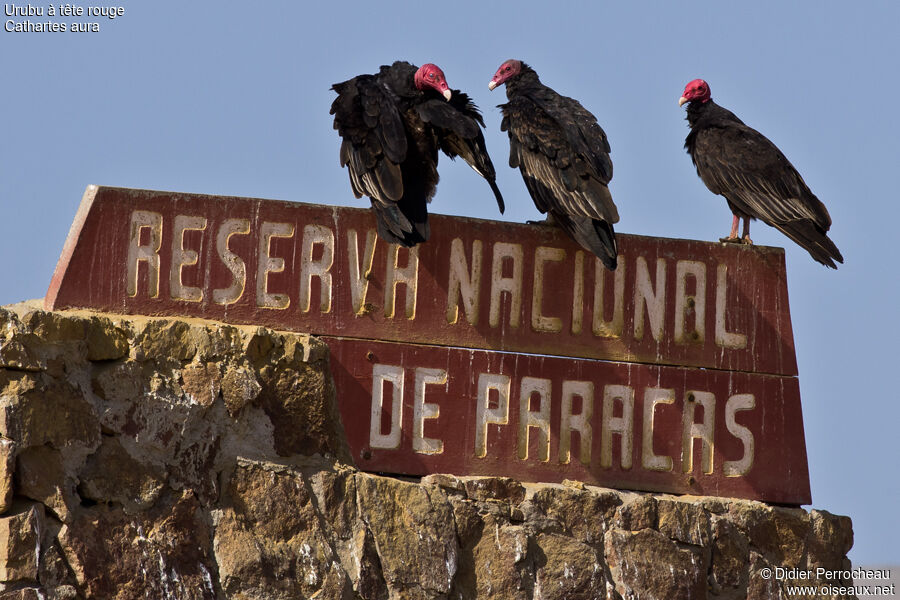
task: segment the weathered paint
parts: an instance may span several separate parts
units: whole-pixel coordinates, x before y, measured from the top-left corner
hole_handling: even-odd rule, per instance
[[[741,497],[791,504],[811,502],[782,250],[619,234],[619,267],[613,274],[554,228],[431,215],[432,240],[411,250],[382,242],[375,233],[373,216],[368,210],[253,199],[90,187],[82,200],[44,303],[51,309],[78,307],[130,314],[193,316],[328,336],[342,420],[358,465],[365,470],[421,475],[434,472],[512,476],[525,481],[560,481],[567,478],[613,487]]]
[[[357,465],[364,470],[412,475],[444,472],[465,475],[504,475],[527,481],[559,482],[567,478],[615,488],[737,497],[795,505],[811,503],[798,381],[793,377],[531,355],[327,337],[342,420]]]
[[[45,299],[47,308],[88,308],[131,314],[194,316],[317,334],[666,365],[680,365],[783,375],[797,375],[782,250],[619,234],[619,268],[610,273],[555,228],[436,215],[431,216],[432,239],[412,250],[386,244],[376,236],[370,210],[251,199],[90,186],[85,194]]]

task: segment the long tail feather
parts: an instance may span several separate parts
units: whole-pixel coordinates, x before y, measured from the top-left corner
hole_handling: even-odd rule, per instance
[[[824,231],[811,221],[807,220],[797,220],[775,226],[797,244],[808,251],[814,260],[832,269],[837,269],[836,261],[843,264],[843,257],[837,247]]]

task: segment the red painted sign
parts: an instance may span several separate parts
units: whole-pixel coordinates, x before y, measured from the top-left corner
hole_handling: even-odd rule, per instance
[[[733,496],[791,504],[811,502],[783,250],[618,234],[619,268],[611,273],[554,227],[431,215],[431,240],[410,250],[378,240],[370,210],[253,199],[90,187],[83,198],[44,302],[49,309],[84,308],[129,314],[198,317],[326,336],[343,423],[358,466],[366,470],[418,475],[435,472],[512,476],[529,482],[575,479],[598,485],[669,492]]]
[[[432,239],[411,251],[377,239],[370,210],[253,199],[90,187],[83,199],[46,298],[47,308],[89,308],[129,314],[193,316],[316,334],[658,364],[680,365],[787,375],[797,375],[782,250],[619,234],[619,269],[609,273],[556,228],[436,215],[431,216]]]
[[[489,351],[327,338],[343,424],[357,464],[364,470],[421,475],[438,472],[508,476],[522,480],[560,482],[566,478],[616,488],[749,498],[789,504],[811,503],[798,381],[790,377],[493,352]]]

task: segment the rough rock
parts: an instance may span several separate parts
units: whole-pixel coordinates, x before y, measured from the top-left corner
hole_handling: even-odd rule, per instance
[[[227,370],[223,378],[221,386],[224,401],[230,416],[235,417],[248,404],[252,403],[258,396],[262,388],[251,369],[241,366],[237,366]]]
[[[13,496],[13,477],[16,453],[15,443],[9,439],[0,437],[0,514],[5,513],[9,508],[11,504]]]
[[[468,478],[463,484],[468,497],[475,500],[494,500],[507,501],[515,505],[519,504],[524,500],[525,494],[525,488],[521,483],[511,478],[499,477]]]
[[[584,543],[598,545],[603,543],[604,536],[616,513],[616,509],[622,502],[620,495],[610,491],[601,492],[573,489],[565,487],[543,487],[534,493],[531,503],[548,517],[558,523],[560,531]]]
[[[810,510],[809,517],[811,529],[808,541],[808,566],[814,569],[818,567],[829,568],[824,565],[832,565],[844,563],[843,570],[850,570],[850,562],[844,558],[853,546],[853,537],[852,524],[849,517],[832,515],[826,511],[816,510]]]
[[[748,538],[742,534],[735,524],[723,518],[715,518],[712,522],[712,530],[711,567],[709,575],[710,588],[713,593],[726,597],[740,598],[742,591],[746,590],[749,575],[750,551]]]
[[[48,446],[36,446],[27,448],[20,452],[17,458],[15,477],[15,490],[18,495],[40,502],[61,521],[69,520],[71,513],[80,503],[76,490],[76,484],[73,478],[66,470],[61,452]]]
[[[191,400],[204,407],[209,407],[215,402],[221,391],[221,375],[219,371],[219,365],[215,363],[198,363],[189,365],[182,370],[182,388],[189,396]]]
[[[659,531],[643,527],[640,531],[627,531],[615,529],[608,532],[605,539],[605,551],[615,587],[618,593],[624,597],[633,597],[675,600],[689,600],[704,597],[706,592],[706,575],[708,566],[699,547],[682,546]]]
[[[87,357],[89,361],[103,361],[120,359],[127,356],[130,346],[126,331],[114,325],[109,318],[91,317],[86,328],[85,340],[87,347]]]
[[[481,521],[481,536],[471,552],[471,560],[467,565],[472,569],[473,575],[469,590],[474,587],[475,597],[512,599],[532,597],[535,585],[534,554],[529,552],[532,539],[531,531],[520,525],[514,525],[492,515],[485,515]]]
[[[372,532],[388,590],[406,590],[410,597],[432,598],[448,594],[457,570],[459,550],[451,506],[446,495],[432,487],[378,477],[360,476],[357,481],[358,497],[360,516]]]
[[[7,516],[0,518],[0,581],[5,582],[38,581],[38,556],[44,512],[42,504],[25,502],[16,504]]]
[[[87,459],[80,475],[80,484],[78,490],[82,498],[95,502],[108,504],[112,503],[121,504],[125,512],[132,513],[151,508],[164,490],[165,483],[163,470],[150,465],[146,465],[134,459],[114,436],[105,438],[98,450]]]
[[[658,527],[659,531],[670,538],[686,544],[708,547],[711,535],[709,514],[702,507],[690,502],[664,499],[660,499],[657,503]]]
[[[735,522],[755,543],[760,552],[770,564],[792,568],[799,567],[804,555],[803,551],[807,545],[810,526],[808,513],[804,510],[773,506],[768,506],[760,502],[732,503],[730,510]]]
[[[161,598],[216,599],[216,587],[212,575],[214,568],[210,555],[210,530],[201,505],[191,493],[185,492],[181,497],[165,499],[150,510],[131,516],[113,507],[100,505],[80,510],[72,522],[63,526],[57,536],[65,559],[73,573],[78,587],[85,596],[93,598]]]
[[[395,600],[705,598],[721,600],[787,597],[786,582],[761,576],[763,568],[846,569],[854,535],[848,517],[725,498],[679,497],[604,489],[569,481],[565,485],[522,483],[510,478],[433,474],[419,480],[358,472],[352,463],[338,414],[325,344],[310,336],[193,320],[134,318],[86,313],[50,313],[23,304],[13,310],[0,308],[0,600],[118,598]]]
[[[535,596],[549,600],[589,600],[605,596],[606,584],[602,554],[596,549],[565,535],[555,534],[539,534],[536,539],[536,554],[535,561],[536,573]]]
[[[658,512],[658,503],[657,498],[652,495],[646,494],[641,494],[636,497],[630,498],[621,504],[617,510],[615,515],[614,522],[616,527],[624,530],[633,531],[656,528]]]
[[[261,463],[247,463],[242,461],[232,476],[225,495],[225,507],[214,514],[215,530],[213,546],[223,591],[228,597],[286,599],[312,596],[323,588],[349,588],[349,579],[345,572],[331,567],[339,562],[323,531],[321,515],[317,512],[308,480],[302,473],[290,468]]]
[[[0,398],[0,434],[15,441],[20,448],[32,447],[47,444],[59,449],[74,445],[92,447],[99,441],[100,431],[95,407],[83,394],[81,390],[70,382],[50,379],[46,375],[39,378],[40,383],[28,391],[15,395],[3,394]]]

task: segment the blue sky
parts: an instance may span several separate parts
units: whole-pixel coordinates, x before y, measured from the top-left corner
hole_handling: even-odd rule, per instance
[[[830,211],[834,224],[830,233],[846,260],[837,272],[824,268],[772,228],[756,223],[750,233],[758,244],[786,246],[789,289],[799,367],[814,507],[853,517],[855,533],[854,564],[900,564],[900,521],[897,517],[900,397],[894,376],[900,356],[900,272],[895,259],[900,211],[895,180],[900,154],[900,120],[897,115],[900,5],[894,2],[593,2],[407,2],[325,3],[144,0],[124,3],[126,13],[115,20],[49,17],[31,20],[98,21],[98,33],[0,33],[2,68],[0,174],[0,305],[43,296],[85,185],[97,184],[359,206],[338,163],[338,139],[328,112],[333,95],[330,85],[397,59],[440,64],[452,87],[466,90],[485,113],[487,142],[508,207],[503,219],[518,222],[539,217],[518,175],[506,166],[508,146],[496,105],[506,100],[503,88],[489,93],[486,85],[502,60],[514,57],[528,61],[552,88],[578,99],[597,116],[612,144],[615,175],[610,186],[621,216],[617,232],[712,240],[727,234],[732,219],[723,199],[707,192],[682,148],[687,126],[677,100],[686,82],[699,76],[709,80],[714,99],[775,141]],[[498,219],[488,188],[464,163],[444,160],[432,212]]]

